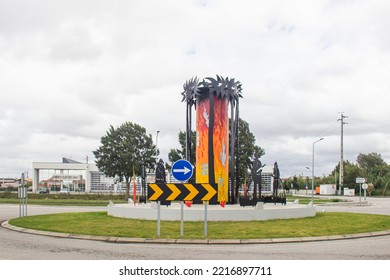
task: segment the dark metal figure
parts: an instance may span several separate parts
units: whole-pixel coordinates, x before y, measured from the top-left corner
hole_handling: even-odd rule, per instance
[[[261,201],[261,175],[262,169],[265,165],[266,164],[262,165],[261,161],[257,158],[256,157],[253,161],[252,166],[252,177],[254,185],[253,195],[253,199],[257,200],[257,189],[259,192],[259,198]]]
[[[273,197],[277,199],[278,193],[279,184],[280,174],[277,162],[274,163],[273,174]]]
[[[156,183],[166,183],[166,177],[164,163],[162,159],[161,158],[157,164],[156,173]]]

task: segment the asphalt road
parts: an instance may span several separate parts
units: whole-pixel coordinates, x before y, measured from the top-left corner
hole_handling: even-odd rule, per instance
[[[364,238],[328,241],[268,244],[213,245],[209,244],[138,244],[130,243],[122,244],[97,241],[61,238],[36,235],[13,231],[0,227],[0,259],[5,260],[137,260],[245,260],[390,260],[390,235]],[[390,198],[368,198],[370,206],[350,206],[346,205],[317,207],[317,211],[353,212],[390,215]],[[28,210],[28,215],[62,212],[98,211],[105,210],[105,207],[69,207],[35,206],[29,205]],[[0,205],[0,220],[7,220],[19,216],[19,205]]]

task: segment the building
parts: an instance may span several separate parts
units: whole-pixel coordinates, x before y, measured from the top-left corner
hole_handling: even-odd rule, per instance
[[[264,195],[269,195],[273,194],[274,188],[274,173],[273,166],[267,166],[269,165],[262,167],[261,178],[261,194]],[[252,180],[249,183],[248,190],[251,194],[252,193],[254,188],[254,184]]]
[[[36,192],[43,187],[48,188],[52,191],[79,192],[100,192],[115,191],[122,189],[122,185],[116,184],[114,178],[105,177],[104,173],[100,172],[95,164],[83,163],[72,160],[63,157],[62,162],[33,162],[33,191]]]
[[[273,183],[274,179],[273,175],[274,170],[273,169],[274,167],[270,165],[269,166],[267,165],[262,168],[261,178],[262,182],[262,194],[272,194],[274,190],[273,187]]]
[[[94,192],[105,193],[109,192],[118,193],[125,192],[126,187],[124,182],[120,182],[114,178],[105,176],[103,172],[99,171],[96,164],[82,163],[64,157],[61,162],[33,162],[33,192],[37,192],[42,188],[49,188],[51,191],[92,193]],[[146,178],[146,183],[155,183],[155,173],[147,173]],[[137,176],[135,181],[136,185],[137,193],[141,194],[141,178]],[[167,177],[167,182],[175,182],[168,172],[166,172]],[[133,178],[131,178],[130,189],[132,191],[134,185]]]

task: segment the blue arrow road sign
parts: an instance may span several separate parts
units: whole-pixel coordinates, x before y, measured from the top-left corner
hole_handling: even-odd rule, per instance
[[[176,179],[180,181],[186,181],[190,179],[192,177],[193,173],[193,168],[192,164],[188,161],[183,159],[180,159],[173,164],[172,169],[172,174],[174,177]]]

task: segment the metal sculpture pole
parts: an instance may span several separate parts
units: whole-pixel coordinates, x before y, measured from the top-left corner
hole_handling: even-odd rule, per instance
[[[191,155],[192,150],[191,147],[191,139],[192,129],[191,125],[192,121],[192,106],[195,105],[196,94],[198,86],[198,79],[195,77],[186,82],[183,86],[184,91],[181,93],[183,96],[182,102],[186,100],[186,154],[185,156],[188,161],[192,162]]]
[[[234,109],[239,97],[241,97],[241,84],[233,79],[223,78],[217,75],[216,79],[209,77],[204,79],[199,84],[197,78],[192,78],[184,84],[183,101],[187,101],[187,118],[186,154],[187,160],[190,155],[191,145],[191,107],[195,104],[197,121],[196,132],[196,183],[203,183],[218,184],[218,201],[223,202],[229,200],[234,202],[238,187],[235,194],[234,183],[234,140],[238,138],[238,111],[236,107],[236,115],[234,119]],[[232,106],[231,115],[232,119],[231,132],[232,146],[229,148],[229,131],[228,110],[229,102]],[[231,162],[230,179],[231,183],[230,196],[229,193],[229,161]],[[229,160],[229,149],[230,151],[230,161]]]
[[[230,185],[230,203],[234,205],[235,199],[234,191],[235,185],[235,174],[236,174],[238,170],[235,170],[235,143],[237,139],[236,134],[236,120],[234,116],[234,107],[232,104],[231,108],[230,135],[231,144],[230,142],[230,171],[229,175],[230,175],[229,181]]]
[[[235,201],[237,201],[240,183],[239,164],[239,100],[237,97],[236,104],[236,118],[235,122],[236,128],[236,138],[235,145],[236,143],[235,156],[235,160],[236,168],[235,166],[236,174],[236,183],[235,181],[236,187],[235,196]]]

